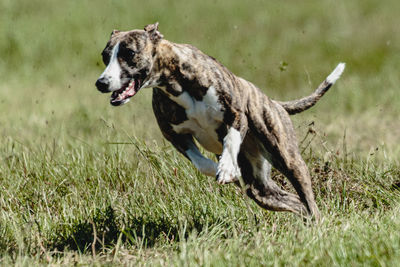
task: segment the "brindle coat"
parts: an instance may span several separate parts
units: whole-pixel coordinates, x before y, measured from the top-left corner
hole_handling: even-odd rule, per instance
[[[158,30],[158,24],[145,26],[145,30],[136,30],[125,32],[114,31],[103,53],[103,61],[108,65],[113,48],[118,44],[120,50],[128,49],[132,51],[128,57],[122,53],[118,54],[118,60],[121,70],[120,79],[131,79],[145,87],[153,87],[153,110],[162,133],[182,154],[193,161],[187,151],[193,151],[203,160],[195,143],[194,137],[208,150],[223,157],[229,129],[234,129],[240,133],[239,151],[232,163],[237,162],[244,184],[247,195],[263,208],[276,211],[289,211],[299,214],[313,216],[318,219],[319,213],[312,190],[310,175],[306,165],[299,152],[296,136],[289,115],[303,111],[314,105],[335,81],[325,80],[312,95],[299,100],[284,102],[271,100],[253,84],[235,75],[215,59],[205,54],[195,47],[187,44],[178,44],[165,40]],[[216,91],[217,103],[213,106],[207,106],[207,115],[211,125],[217,125],[213,130],[209,130],[207,125],[201,124],[198,117],[190,116],[185,103],[201,103],[211,89]],[[299,196],[282,190],[270,177],[271,164],[288,178]],[[208,131],[205,137],[189,126],[176,131],[178,125],[184,125],[185,122],[192,122],[202,129]],[[189,102],[179,102],[185,97],[189,98]],[[216,173],[211,162],[211,174]],[[237,177],[232,177],[234,182],[239,185]],[[117,88],[109,89],[104,91],[123,90]],[[216,139],[213,145],[207,141]],[[217,118],[219,114],[223,114],[221,118]],[[209,113],[211,108],[214,113]]]

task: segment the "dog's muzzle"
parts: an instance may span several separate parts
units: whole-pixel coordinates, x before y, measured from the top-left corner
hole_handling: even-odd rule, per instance
[[[108,93],[112,92],[110,102],[110,104],[114,106],[118,106],[123,104],[129,101],[129,98],[135,95],[141,88],[142,79],[138,79],[132,78],[127,80],[119,89],[115,90],[110,90],[110,80],[104,77],[100,77],[96,82],[95,84],[98,90],[103,93]]]

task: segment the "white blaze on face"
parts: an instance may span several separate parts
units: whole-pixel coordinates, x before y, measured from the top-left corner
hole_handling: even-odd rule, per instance
[[[121,68],[117,57],[119,49],[119,42],[113,47],[111,57],[109,63],[104,71],[100,76],[100,80],[101,78],[105,78],[108,80],[109,84],[109,91],[115,91],[121,88],[122,85],[121,80]]]

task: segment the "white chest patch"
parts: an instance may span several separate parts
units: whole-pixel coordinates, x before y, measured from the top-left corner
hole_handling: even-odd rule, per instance
[[[171,96],[171,99],[181,106],[185,108],[188,119],[182,123],[177,125],[173,125],[173,129],[178,133],[191,133],[202,146],[209,151],[220,155],[222,151],[222,145],[218,140],[218,136],[216,131],[223,121],[222,105],[218,102],[218,98],[215,87],[211,86],[207,91],[207,93],[200,102],[190,96],[187,91],[176,97]]]

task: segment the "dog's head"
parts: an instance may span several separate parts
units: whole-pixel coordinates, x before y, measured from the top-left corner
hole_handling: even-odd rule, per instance
[[[158,43],[163,37],[158,30],[158,23],[148,25],[142,30],[135,30],[124,32],[114,30],[111,35],[110,39],[102,53],[103,61],[106,66],[104,71],[96,82],[96,86],[98,90],[104,93],[112,92],[110,103],[115,106],[121,105],[129,101],[129,98],[133,96],[143,87],[148,87],[147,81],[149,80],[155,54],[155,48]]]

